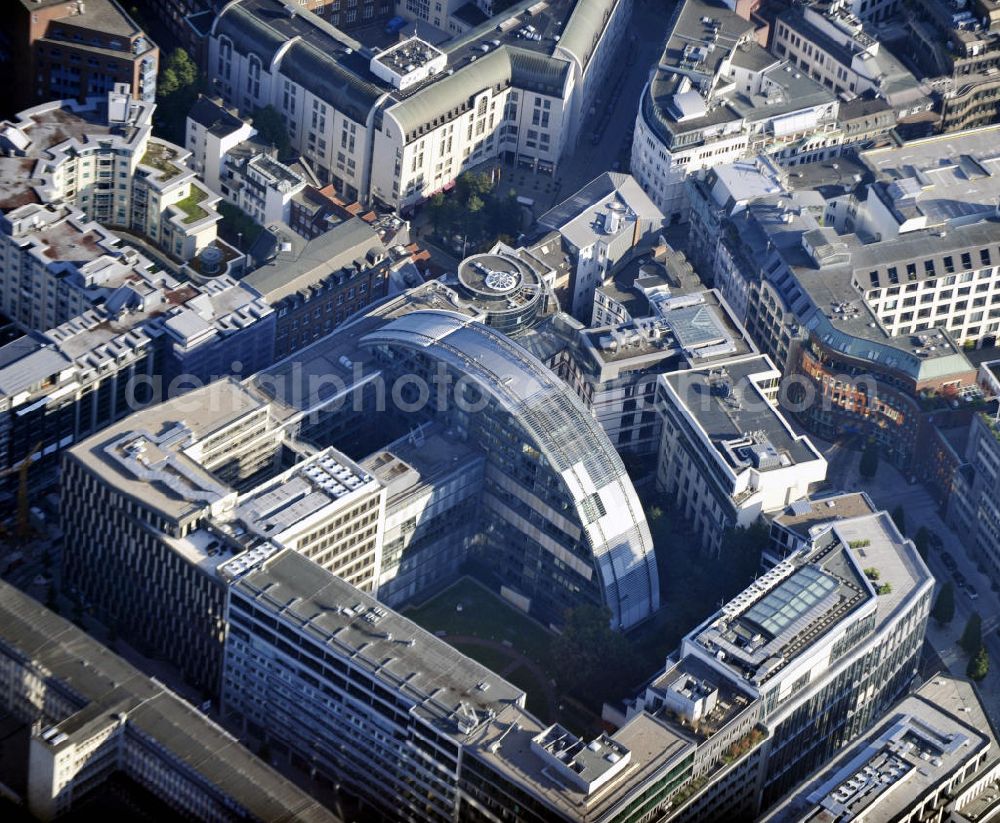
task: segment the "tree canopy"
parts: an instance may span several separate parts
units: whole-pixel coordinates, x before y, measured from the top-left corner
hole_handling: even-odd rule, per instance
[[[161,64],[160,72],[157,80],[156,109],[154,119],[158,134],[166,139],[183,145],[187,114],[196,101],[201,83],[197,67],[185,50],[178,48],[171,52],[165,63]]]
[[[977,612],[973,612],[970,616],[958,644],[969,654],[973,656],[983,644],[982,639],[982,625],[981,617]]]
[[[453,191],[449,194],[437,193],[429,199],[426,207],[429,220],[435,234],[441,235],[448,243],[461,242],[464,246],[463,252],[468,254],[489,248],[499,240],[512,243],[520,233],[522,224],[522,207],[518,204],[516,191],[510,188],[504,196],[495,190],[490,176],[484,173],[476,174],[467,172],[458,178]]]
[[[878,447],[874,439],[870,438],[866,443],[862,453],[859,465],[859,471],[861,476],[866,479],[872,479],[876,476],[879,460],[879,456]]]
[[[989,659],[987,651],[982,645],[977,652],[971,657],[967,666],[966,674],[969,678],[978,682],[982,680],[987,676],[989,669]]]
[[[943,584],[933,608],[931,615],[939,625],[947,625],[953,619],[955,612],[955,601],[954,586],[949,580]]]
[[[552,651],[557,679],[562,686],[571,692],[586,698],[588,703],[602,702],[625,694],[639,676],[637,669],[637,657],[629,641],[623,634],[613,631],[610,626],[611,614],[610,609],[590,604],[584,604],[568,610],[563,631],[553,642]]]
[[[252,124],[257,132],[257,139],[266,144],[273,145],[277,149],[279,160],[288,160],[291,153],[291,144],[283,117],[277,109],[269,105],[255,110],[253,115]]]

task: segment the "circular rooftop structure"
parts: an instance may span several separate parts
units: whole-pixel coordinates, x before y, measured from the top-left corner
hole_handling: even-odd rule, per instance
[[[541,306],[545,286],[539,274],[524,260],[512,252],[498,251],[470,256],[461,262],[458,269],[459,290],[464,297],[485,313],[485,323],[508,334],[521,327],[530,325],[537,315]]]

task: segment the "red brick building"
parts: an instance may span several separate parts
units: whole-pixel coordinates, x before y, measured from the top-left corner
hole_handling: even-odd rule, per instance
[[[4,22],[9,25],[12,57],[17,77],[16,87],[20,109],[56,99],[83,98],[106,95],[117,83],[129,83],[135,98],[151,101],[155,96],[159,50],[143,31],[114,0],[11,0]]]

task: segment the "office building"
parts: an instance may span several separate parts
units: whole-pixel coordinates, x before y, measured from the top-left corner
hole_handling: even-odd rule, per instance
[[[1000,308],[993,308],[993,261],[997,259],[1000,225],[991,216],[945,228],[914,231],[890,239],[865,243],[858,234],[838,235],[832,228],[820,225],[814,210],[796,195],[787,199],[774,195],[756,201],[725,225],[716,271],[716,284],[722,294],[747,303],[747,330],[784,373],[797,375],[784,390],[781,403],[820,436],[831,440],[847,432],[873,437],[892,461],[905,470],[915,464],[917,446],[931,422],[944,426],[947,417],[980,395],[973,368],[956,341],[975,341],[994,332]]]
[[[692,263],[707,282],[714,282],[714,272],[719,254],[724,222],[743,211],[753,200],[770,195],[788,195],[790,187],[786,172],[766,156],[759,156],[752,159],[720,164],[691,174],[686,179],[689,226],[689,250]],[[730,288],[726,297],[739,318],[747,318],[748,295],[746,291]]]
[[[790,823],[828,818],[892,820],[907,823],[926,821],[933,823],[951,819],[974,821],[990,819],[996,812],[995,789],[1000,772],[996,737],[977,692],[969,682],[939,673],[881,717],[875,727],[796,788],[762,820],[766,823]]]
[[[814,528],[807,545],[783,560],[685,637],[676,656],[625,712],[626,719],[638,712],[666,715],[691,733],[708,737],[702,746],[731,745],[734,724],[747,731],[758,725],[762,731],[731,751],[742,753],[742,765],[705,780],[675,811],[686,819],[757,817],[879,719],[908,690],[917,668],[934,581],[910,540],[903,538],[886,512],[842,518]]]
[[[771,50],[848,101],[874,91],[896,114],[896,124],[903,129],[910,122],[924,120],[932,113],[934,103],[930,86],[919,82],[887,48],[865,30],[865,22],[844,3],[827,4],[816,3],[783,11],[777,17],[773,31]]]
[[[869,240],[893,240],[920,231],[942,232],[985,220],[995,215],[1000,186],[994,181],[995,171],[1000,163],[995,146],[1000,133],[1000,126],[992,125],[965,131],[908,141],[900,145],[860,152],[859,159],[875,179],[845,205],[854,212],[845,228]],[[966,270],[980,266],[954,266]]]
[[[584,601],[607,605],[615,627],[633,626],[659,607],[659,586],[651,540],[642,508],[622,463],[597,424],[565,384],[526,351],[474,318],[483,316],[453,292],[430,283],[358,315],[337,331],[247,381],[223,380],[127,417],[70,449],[63,465],[66,573],[97,612],[141,646],[170,658],[204,690],[215,690],[224,629],[219,568],[232,554],[270,547],[294,549],[367,591],[376,592],[381,577],[392,585],[389,596],[396,603],[456,574],[461,562],[476,562],[485,581],[541,620],[558,625],[567,609]],[[453,467],[393,441],[430,417],[438,417],[457,462]],[[438,392],[418,414],[405,387],[421,373]],[[445,546],[441,533],[461,512],[469,513],[467,528]],[[365,469],[333,445],[344,442],[356,451]],[[97,499],[110,516],[96,521],[89,513]],[[383,560],[386,528],[391,529],[389,552]]]
[[[394,607],[438,586],[441,580],[458,576],[478,536],[478,510],[481,505],[486,461],[482,451],[450,438],[439,425],[425,424],[362,460],[359,465],[386,487],[385,520],[378,591],[379,601]]]
[[[994,411],[975,414],[968,429],[968,441],[963,455],[965,466],[954,474],[952,480],[954,486],[948,511],[949,519],[966,546],[974,552],[977,560],[992,578],[1000,572],[1000,484],[997,479],[1000,474],[1000,428]]]
[[[443,281],[452,285],[465,302],[476,307],[482,314],[484,323],[510,337],[518,336],[551,309],[555,302],[550,289],[556,277],[548,259],[538,254],[536,249],[525,247],[515,249],[499,241],[487,252],[470,255],[460,262],[454,278],[449,275]],[[552,249],[554,255],[556,242],[553,238]]]
[[[159,50],[116,0],[15,0],[9,4],[10,44],[16,75],[15,94],[22,108],[53,100],[73,98],[81,102],[90,97],[106,95],[118,84],[126,85],[135,99],[151,103],[155,98]]]
[[[558,725],[545,726],[524,709],[525,693],[421,628],[292,552],[284,551],[237,573],[230,586],[222,704],[227,719],[241,723],[250,738],[267,740],[365,804],[370,813],[430,820],[502,818],[521,821],[623,821],[656,810],[689,778],[693,744],[650,716],[639,714],[613,735],[602,734],[588,742]]]
[[[218,382],[129,416],[69,450],[64,461],[63,523],[66,535],[63,554],[66,577],[103,618],[142,648],[167,656],[196,685],[210,694],[216,690],[225,626],[223,622],[224,589],[216,569],[234,554],[266,546],[291,548],[364,589],[375,591],[379,574],[385,494],[381,484],[333,448],[314,450],[294,440],[273,418],[268,404],[232,380]],[[90,513],[98,499],[109,516],[96,521]]]
[[[774,566],[794,552],[808,548],[811,544],[815,533],[825,530],[835,521],[874,514],[878,510],[866,492],[823,494],[804,499],[794,501],[783,510],[766,518],[769,526],[769,539],[763,553],[762,561],[765,566]]]
[[[757,41],[757,24],[750,21],[749,9],[738,10],[701,0],[688,0],[676,6],[661,59],[642,95],[635,126],[631,157],[631,173],[671,224],[686,220],[685,177],[695,171],[764,154],[785,167],[838,156],[843,137],[837,121],[840,100],[831,89],[804,73],[786,59],[769,54]]]
[[[629,175],[607,171],[543,215],[537,221],[540,228],[558,232],[564,249],[572,260],[572,269],[565,309],[574,316],[585,320],[591,318],[595,290],[621,266],[653,245],[663,224],[663,215]]]
[[[796,435],[776,405],[777,384],[782,375],[765,355],[669,373],[659,377],[655,404],[662,421],[662,437],[658,454],[657,483],[701,537],[702,547],[711,553],[718,553],[727,530],[750,527],[765,513],[781,509],[796,500],[806,497],[811,487],[825,480],[827,462],[807,437]]]
[[[940,116],[939,130],[948,132],[988,125],[996,121],[997,105],[1000,100],[1000,77],[996,71],[1000,62],[1000,16],[991,2],[977,2],[958,10],[944,0],[920,0],[903,19],[907,36],[912,44],[912,58],[926,76],[931,77]]]
[[[341,10],[338,22],[285,0],[244,0],[224,6],[210,32],[207,67],[223,100],[246,116],[268,104],[282,113],[292,145],[316,171],[321,184],[331,183],[341,196],[405,209],[447,186],[467,169],[502,158],[542,172],[554,173],[564,149],[573,145],[609,67],[631,11],[629,0],[602,0],[580,4],[559,0],[533,15],[528,0],[509,6],[490,17],[477,7],[481,17],[473,26],[457,23],[467,5],[434,13],[415,2],[402,11],[422,35],[396,33],[400,40],[361,42],[338,27],[354,10]]]
[[[154,679],[148,677],[69,622],[6,583],[0,581],[0,703],[10,723],[27,728],[22,755],[27,783],[22,799],[33,818],[47,820],[72,812],[121,774],[156,800],[157,808],[138,807],[157,816],[178,815],[204,820],[335,821],[337,817],[248,751],[228,733]],[[4,740],[8,757],[16,757],[21,737],[11,734]],[[8,800],[19,787],[6,786]]]
[[[620,708],[606,707],[605,722],[618,729],[587,742],[557,724],[546,727],[524,709],[524,693],[368,596],[291,551],[231,561],[223,572],[230,580],[222,706],[228,721],[239,723],[252,740],[263,741],[383,814],[404,809],[422,819],[490,819],[497,814],[516,821],[622,821],[651,816],[666,820],[749,819],[759,814],[880,718],[906,691],[915,671],[934,580],[885,512],[846,517],[813,530],[812,539],[685,638],[681,650],[637,697]],[[978,769],[989,746],[968,751],[964,763]]]
[[[710,364],[718,365],[756,353],[756,348],[717,292],[672,290],[663,276],[648,274],[635,280],[647,284],[629,303],[638,316],[623,323],[567,329],[562,333],[566,345],[551,360],[554,368],[585,404],[620,453],[655,459],[661,441],[661,419],[654,402],[657,381],[660,374]],[[639,268],[650,272],[650,263]],[[645,301],[645,309],[637,308]]]

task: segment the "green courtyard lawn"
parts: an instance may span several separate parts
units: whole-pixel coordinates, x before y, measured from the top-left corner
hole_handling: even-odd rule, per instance
[[[579,734],[594,734],[599,730],[600,718],[563,697],[553,685],[552,645],[555,637],[550,631],[472,578],[463,577],[450,587],[421,604],[405,610],[404,615],[526,692],[528,710],[545,723],[560,722]],[[522,655],[537,668],[531,668],[523,662]],[[464,638],[474,638],[484,644]]]
[[[463,635],[506,643],[544,669],[548,662],[552,634],[538,623],[470,577],[463,577],[450,587],[423,604],[406,610],[406,616],[431,632],[445,632],[449,635]]]

